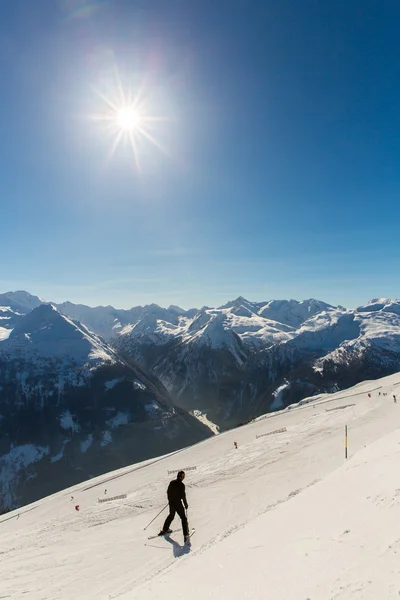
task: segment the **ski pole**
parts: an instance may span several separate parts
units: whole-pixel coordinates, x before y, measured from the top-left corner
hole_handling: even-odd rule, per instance
[[[145,531],[151,523],[153,523],[154,520],[167,508],[168,504],[168,502],[164,508],[163,506],[163,509],[158,513],[154,519],[152,519],[144,529]]]

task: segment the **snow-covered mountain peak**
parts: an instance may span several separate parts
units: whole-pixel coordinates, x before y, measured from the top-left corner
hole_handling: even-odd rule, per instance
[[[240,296],[234,300],[227,303],[218,309],[231,309],[236,314],[240,314],[242,311],[244,317],[247,310],[247,314],[250,313],[257,313],[258,309],[257,305],[249,301],[242,296]]]
[[[14,292],[7,292],[5,295],[11,299],[22,304],[24,304],[33,308],[38,306],[45,301],[45,300],[37,296],[33,295],[26,291],[22,290],[18,290]]]
[[[374,298],[376,299],[371,299],[371,300],[367,302],[367,306],[369,305],[373,305],[380,304],[383,306],[391,302],[392,300],[388,298]]]
[[[230,308],[230,307],[242,304],[249,304],[249,301],[242,296],[240,296],[235,299],[231,301],[220,307],[221,308]]]
[[[192,332],[192,333],[199,330],[204,327],[205,324],[210,320],[211,316],[209,312],[207,311],[210,309],[201,309],[195,316],[190,324],[188,328],[188,332]]]
[[[312,298],[303,301],[289,300],[271,300],[259,310],[259,315],[265,318],[298,328],[308,319],[321,312],[330,310],[334,310],[334,307],[324,302]]]
[[[7,292],[0,295],[0,306],[9,306],[12,310],[22,312],[20,313],[25,314],[31,310],[41,305],[44,301],[44,300],[27,292],[23,290],[19,290],[14,292]]]
[[[242,304],[241,305],[232,307],[229,310],[230,313],[238,316],[251,318],[255,313],[255,311]]]
[[[226,317],[224,313],[218,313],[210,316],[209,320],[193,335],[191,336],[190,341],[204,344],[212,348],[216,348],[237,346],[240,342],[240,338],[228,327],[226,327],[225,320]]]
[[[365,306],[360,306],[355,310],[360,313],[371,312],[377,312],[381,311],[388,312],[393,312],[400,315],[400,300],[396,299],[380,298],[370,300]]]
[[[56,325],[57,321],[60,325],[64,323],[64,319],[54,306],[50,304],[42,304],[29,313],[22,319],[20,321],[13,330],[11,337],[15,337],[22,334],[30,334],[35,332],[42,331],[52,326]]]
[[[0,350],[7,353],[15,349],[19,352],[30,353],[45,357],[62,357],[84,363],[88,361],[115,362],[114,351],[81,324],[73,321],[68,317],[62,314],[52,304],[41,304],[19,320],[12,331],[8,339],[2,342],[0,346]]]
[[[391,301],[383,307],[382,312],[391,312],[400,315],[400,301],[398,300],[395,300]]]

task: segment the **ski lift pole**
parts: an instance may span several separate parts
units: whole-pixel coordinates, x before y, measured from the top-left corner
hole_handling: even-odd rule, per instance
[[[162,510],[152,519],[144,529],[145,531],[149,526],[150,525],[151,525],[158,516],[167,508],[168,504],[167,502],[166,506],[164,506]]]

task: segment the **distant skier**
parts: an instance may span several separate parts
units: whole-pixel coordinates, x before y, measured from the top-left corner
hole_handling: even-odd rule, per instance
[[[396,395],[393,395],[394,403],[397,403],[397,400]]]
[[[181,519],[184,538],[186,542],[189,538],[188,521],[185,512],[188,508],[185,490],[185,486],[183,482],[185,475],[184,471],[179,471],[175,480],[171,481],[168,487],[167,492],[170,512],[159,535],[164,535],[167,533],[171,533],[170,526],[177,512]]]
[[[235,449],[239,448],[238,447],[237,443],[235,440],[234,445]]]

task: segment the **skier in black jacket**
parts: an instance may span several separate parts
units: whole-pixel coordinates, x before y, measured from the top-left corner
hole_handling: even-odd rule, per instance
[[[185,512],[188,508],[185,490],[185,486],[183,482],[185,475],[184,471],[179,471],[176,479],[171,481],[168,487],[167,492],[170,512],[159,535],[163,535],[172,531],[169,528],[177,512],[181,519],[184,538],[185,542],[189,536],[188,521]]]

